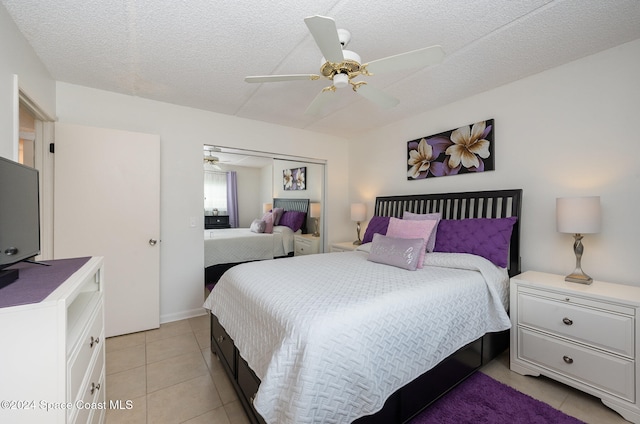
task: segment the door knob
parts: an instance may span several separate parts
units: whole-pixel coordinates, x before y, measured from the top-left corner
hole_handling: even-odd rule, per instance
[[[155,239],[150,239],[148,243],[149,243],[150,246],[155,246],[157,244],[157,240]]]

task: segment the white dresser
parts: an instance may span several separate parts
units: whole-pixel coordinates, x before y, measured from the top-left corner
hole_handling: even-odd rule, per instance
[[[99,257],[46,261],[52,266],[30,265],[20,271],[20,279],[0,291],[0,299],[4,301],[4,306],[0,306],[0,373],[2,380],[0,387],[0,423],[103,423],[107,406],[105,394],[104,303],[103,294],[103,259]],[[7,299],[17,299],[17,304],[7,306]],[[45,298],[33,300],[34,293]]]
[[[635,423],[640,423],[640,409],[638,401],[640,382],[640,368],[637,360],[640,347],[640,329],[637,320],[640,309],[640,287],[595,281],[590,285],[565,282],[564,276],[529,271],[511,278],[510,294],[511,322],[510,369],[520,374],[537,376],[541,374],[591,394],[601,399],[604,404],[616,411],[626,419]]]

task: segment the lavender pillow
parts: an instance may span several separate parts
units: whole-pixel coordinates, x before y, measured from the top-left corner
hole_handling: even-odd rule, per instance
[[[417,267],[422,269],[426,250],[426,244],[431,234],[435,229],[436,221],[432,220],[404,220],[393,217],[390,220],[387,232],[387,236],[411,239],[414,238],[423,238],[423,246]]]
[[[365,232],[362,242],[362,244],[372,242],[373,238],[373,235],[377,233],[382,235],[386,235],[387,230],[389,223],[389,217],[373,216],[370,221]]]
[[[435,252],[464,253],[469,253],[484,257],[500,267],[506,268],[508,264],[508,249],[513,226],[517,222],[517,217],[510,217],[506,218],[479,218],[456,220],[441,220],[437,229]]]
[[[298,211],[285,211],[282,216],[280,220],[278,225],[285,226],[289,227],[292,231],[297,232],[302,226],[306,217],[306,213]]]
[[[373,235],[371,247],[368,260],[374,262],[393,266],[413,271],[417,268],[419,258],[423,247],[424,239],[421,238],[411,239],[398,238],[390,237],[377,233]]]
[[[424,214],[418,214],[407,211],[405,211],[403,215],[403,219],[412,220],[436,220],[436,227],[441,219],[441,214],[440,212]],[[437,231],[433,231],[427,241],[426,252],[433,252],[435,246],[436,240]]]

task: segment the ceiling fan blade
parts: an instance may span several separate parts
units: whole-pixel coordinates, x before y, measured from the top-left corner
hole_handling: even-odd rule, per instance
[[[245,77],[245,82],[252,83],[279,82],[285,81],[308,80],[316,80],[320,78],[320,75],[308,74],[293,74],[289,75],[280,75],[258,76],[249,76]]]
[[[339,63],[343,61],[344,59],[336,25],[334,19],[316,15],[317,16],[308,17],[304,19],[305,22],[314,39],[325,59],[330,62]]]
[[[356,92],[365,98],[375,103],[382,108],[387,109],[394,107],[399,103],[398,99],[376,88],[372,87],[367,84],[363,84],[357,88]]]
[[[422,67],[442,62],[445,54],[441,46],[437,45],[428,47],[372,61],[365,65],[367,71],[373,74],[388,72],[418,67]]]
[[[305,112],[306,115],[319,115],[327,104],[332,100],[334,92],[331,90],[325,89],[318,94],[311,103],[308,107]]]

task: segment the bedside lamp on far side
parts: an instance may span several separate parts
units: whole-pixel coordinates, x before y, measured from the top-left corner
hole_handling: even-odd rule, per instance
[[[321,204],[319,203],[310,203],[310,216],[313,220],[314,218],[315,231],[313,234],[314,237],[319,237],[320,235],[319,230],[319,226],[320,208]]]
[[[574,235],[574,252],[576,256],[576,267],[572,274],[565,277],[565,281],[587,284],[591,284],[593,279],[582,271],[581,266],[581,260],[583,252],[582,238],[584,234],[599,233],[601,228],[601,217],[600,196],[592,196],[588,197],[569,197],[556,199],[556,216],[557,232],[570,233]]]
[[[357,240],[353,242],[353,245],[361,245],[362,241],[360,236],[361,228],[360,223],[366,219],[366,204],[362,203],[352,203],[351,206],[351,220],[357,222]]]

